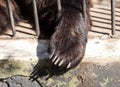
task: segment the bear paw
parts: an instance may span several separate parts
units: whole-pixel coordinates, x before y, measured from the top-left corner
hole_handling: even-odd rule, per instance
[[[49,57],[54,64],[61,67],[65,67],[69,69],[69,68],[73,68],[79,64],[82,59],[83,58],[86,46],[86,37],[82,37],[82,35],[79,39],[79,37],[74,37],[70,35],[65,35],[55,34],[57,35],[53,35],[50,42],[50,55]]]

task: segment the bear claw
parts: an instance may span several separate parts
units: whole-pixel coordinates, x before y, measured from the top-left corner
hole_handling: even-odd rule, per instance
[[[64,63],[64,60],[63,60],[57,65],[60,66]]]
[[[60,59],[59,58],[53,63],[56,65],[59,63]]]
[[[52,53],[49,57],[51,59],[52,59],[55,53],[55,51],[54,49]]]
[[[71,63],[70,62],[67,66],[68,70],[71,66]]]
[[[52,59],[52,63],[53,61],[54,63],[57,58],[57,56],[56,56]]]

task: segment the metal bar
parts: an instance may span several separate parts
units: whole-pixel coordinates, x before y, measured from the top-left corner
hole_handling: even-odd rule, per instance
[[[85,24],[87,24],[87,14],[86,11],[87,13],[86,9],[87,11],[86,6],[86,0],[83,0],[83,11]]]
[[[57,17],[56,21],[57,21],[61,18],[62,14],[62,7],[61,0],[57,0],[57,8],[58,12],[57,13]]]
[[[11,6],[11,0],[7,0],[8,11],[10,16],[10,20],[12,29],[13,37],[16,35],[15,25],[14,21],[13,12]]]
[[[38,13],[37,9],[36,0],[32,0],[33,2],[34,15],[35,23],[36,32],[38,37],[40,36],[40,31],[39,22]]]
[[[62,9],[61,3],[61,0],[57,0],[58,12],[58,17],[62,16],[61,15]]]
[[[112,33],[111,31],[112,35],[115,35],[115,0],[111,0],[111,25]]]
[[[62,10],[61,1],[62,0],[57,0],[58,11],[61,11]]]

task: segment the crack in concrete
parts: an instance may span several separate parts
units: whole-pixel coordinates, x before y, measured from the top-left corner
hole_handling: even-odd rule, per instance
[[[10,87],[9,83],[7,81],[4,83],[6,83],[8,87]]]

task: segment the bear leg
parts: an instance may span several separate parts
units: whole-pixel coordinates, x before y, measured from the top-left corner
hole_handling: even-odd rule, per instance
[[[78,65],[82,59],[84,55],[85,50],[87,41],[87,34],[89,29],[88,28],[87,24],[85,24],[84,19],[82,13],[80,13],[80,12],[76,10],[71,10],[71,9],[70,10],[66,10],[64,13],[63,11],[63,15],[61,20],[57,26],[55,30],[56,30],[52,36],[50,42],[50,50],[51,48],[50,54],[51,54],[49,58],[50,58],[55,65],[64,67],[68,68],[72,68]]]

